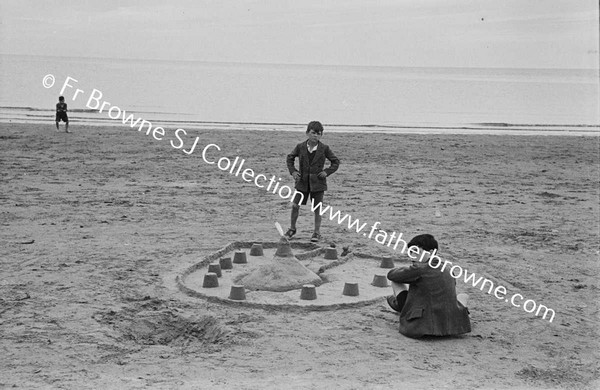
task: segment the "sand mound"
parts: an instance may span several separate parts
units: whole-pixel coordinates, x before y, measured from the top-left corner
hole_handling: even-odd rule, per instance
[[[278,292],[288,291],[301,288],[305,284],[314,284],[316,287],[322,284],[321,278],[316,274],[301,264],[294,256],[287,239],[282,238],[279,243],[276,253],[270,264],[263,265],[252,271],[248,274],[239,276],[235,281],[236,284],[244,285],[246,289],[253,290],[262,290]]]

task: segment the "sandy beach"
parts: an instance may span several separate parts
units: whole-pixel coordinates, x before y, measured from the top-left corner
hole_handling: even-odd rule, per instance
[[[557,312],[552,324],[457,280],[457,291],[469,293],[473,332],[459,337],[417,340],[406,338],[398,332],[398,317],[383,301],[363,307],[325,312],[291,312],[227,306],[187,296],[176,289],[175,275],[233,241],[276,241],[275,220],[288,227],[290,202],[202,161],[200,147],[216,143],[222,150],[212,156],[244,157],[247,166],[268,176],[277,175],[287,186],[293,183],[285,165],[285,155],[305,137],[303,132],[212,130],[189,133],[200,137],[198,148],[191,156],[149,136],[124,127],[80,127],[73,121],[70,134],[56,132],[52,122],[46,125],[0,124],[1,197],[0,208],[0,388],[131,389],[385,389],[392,388],[479,389],[588,389],[600,387],[599,343],[599,172],[598,137],[326,133],[323,137],[341,160],[340,170],[330,178],[325,202],[370,224],[378,220],[384,230],[401,232],[407,237],[431,232],[440,242],[440,254]],[[381,256],[391,253],[386,247],[324,219],[322,241]],[[299,234],[306,239],[312,230],[312,217],[304,207],[299,220]]]

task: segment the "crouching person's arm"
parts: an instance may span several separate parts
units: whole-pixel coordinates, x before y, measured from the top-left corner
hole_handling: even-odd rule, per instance
[[[387,277],[390,281],[398,283],[407,284],[414,283],[420,279],[421,272],[417,264],[413,264],[409,266],[400,267],[392,269],[388,272]]]
[[[420,278],[420,272],[414,263],[413,265],[396,268],[389,271],[387,278],[392,282],[391,285],[393,291],[393,295],[388,297],[387,298],[388,303],[392,309],[398,312],[402,312],[408,296],[409,284],[412,283],[416,283]]]

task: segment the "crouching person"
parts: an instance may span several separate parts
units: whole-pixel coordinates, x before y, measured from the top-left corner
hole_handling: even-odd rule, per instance
[[[467,303],[467,294],[460,294],[457,298],[456,289],[456,281],[451,275],[449,269],[442,269],[439,264],[440,260],[437,255],[438,243],[431,234],[424,234],[414,237],[407,245],[409,254],[413,255],[417,253],[416,261],[412,265],[393,269],[386,275],[391,282],[395,295],[388,297],[388,303],[392,308],[400,313],[400,333],[409,337],[416,338],[428,335],[435,336],[441,336],[456,335],[470,332],[471,328]]]

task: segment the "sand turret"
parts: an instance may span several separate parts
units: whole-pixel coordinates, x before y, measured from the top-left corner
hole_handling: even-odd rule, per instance
[[[281,237],[277,247],[277,250],[274,256],[277,257],[294,257],[294,255],[292,251],[291,246],[289,242],[285,237]]]

